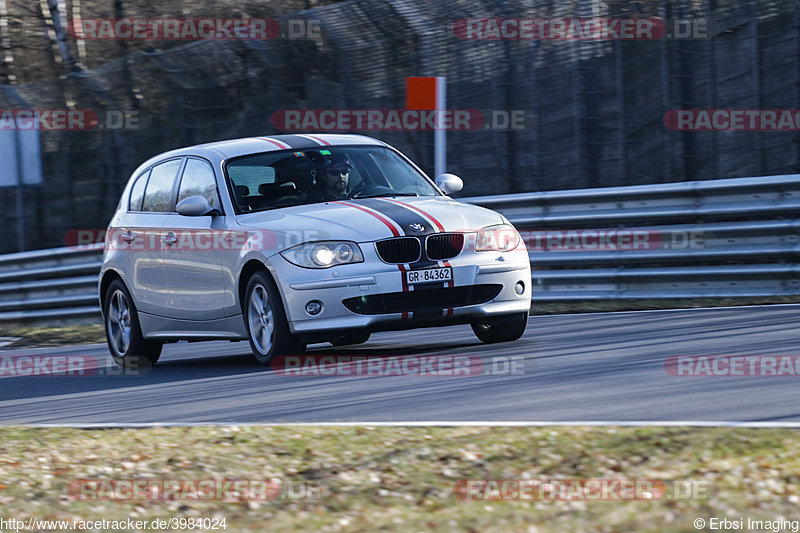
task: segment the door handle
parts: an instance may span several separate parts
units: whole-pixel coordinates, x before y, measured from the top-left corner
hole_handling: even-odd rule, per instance
[[[176,236],[175,236],[173,232],[169,232],[166,236],[162,238],[162,242],[170,246],[175,244],[178,240]]]
[[[120,240],[129,243],[134,241],[136,237],[130,230],[127,231],[119,235]]]

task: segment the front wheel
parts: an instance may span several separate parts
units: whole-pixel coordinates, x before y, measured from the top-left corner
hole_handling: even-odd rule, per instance
[[[485,343],[494,343],[511,341],[519,339],[524,333],[527,326],[528,316],[528,312],[520,313],[489,318],[483,320],[472,324],[472,329],[477,338]]]
[[[264,272],[257,272],[251,278],[248,283],[243,304],[248,337],[254,358],[263,365],[268,365],[275,355],[291,355],[303,352],[306,346],[291,334],[281,300],[277,290],[274,285]]]
[[[112,282],[106,294],[104,305],[105,329],[108,346],[112,357],[119,366],[125,368],[148,368],[157,362],[161,354],[163,342],[146,340],[142,334],[135,305],[129,292],[122,281],[118,279]]]

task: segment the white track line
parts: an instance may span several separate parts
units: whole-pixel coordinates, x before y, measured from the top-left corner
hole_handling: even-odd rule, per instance
[[[586,426],[599,427],[651,427],[655,426],[674,427],[732,427],[755,428],[800,428],[800,422],[747,422],[725,421],[612,421],[534,421],[530,422],[518,421],[492,422],[460,421],[449,421],[373,422],[302,422],[280,423],[216,422],[209,423],[195,422],[188,423],[176,422],[118,424],[112,423],[68,423],[60,424],[42,423],[24,424],[25,427],[42,427],[55,428],[60,427],[83,428],[123,428],[174,427],[207,427],[228,426],[251,427],[281,427],[320,426],[343,427],[385,426],[390,427],[461,427],[465,426],[510,427]],[[13,423],[4,425],[4,427],[13,427]]]
[[[582,312],[578,313],[544,314],[541,315],[531,314],[529,318],[555,317],[570,316],[603,315],[623,314],[644,313],[684,312],[691,311],[701,311],[727,309],[767,308],[794,308],[800,310],[800,304],[796,303],[788,303],[786,304],[767,304],[732,306],[686,308],[653,309],[643,310],[615,311]],[[535,311],[535,302],[533,305]]]

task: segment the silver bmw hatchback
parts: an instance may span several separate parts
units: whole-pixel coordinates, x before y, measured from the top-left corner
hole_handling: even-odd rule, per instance
[[[372,332],[469,323],[479,340],[489,343],[517,340],[525,331],[531,300],[529,255],[519,234],[503,216],[486,208],[458,202],[447,196],[463,187],[460,178],[445,173],[434,182],[403,154],[379,140],[361,135],[281,135],[216,142],[165,152],[143,163],[131,176],[107,230],[99,290],[109,350],[118,365],[153,364],[158,360],[164,343],[185,340],[248,340],[255,359],[265,365],[276,355],[301,353],[309,343],[328,342],[338,346],[366,342]]]

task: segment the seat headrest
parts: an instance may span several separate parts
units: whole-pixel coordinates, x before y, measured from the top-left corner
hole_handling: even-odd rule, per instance
[[[297,188],[293,182],[289,181],[284,183],[266,183],[259,185],[258,192],[264,196],[268,196],[279,195],[277,196],[294,194]]]
[[[312,183],[311,172],[314,167],[308,159],[304,157],[296,157],[292,156],[283,159],[272,165],[276,172],[276,181],[280,183],[294,183],[295,189],[301,192],[309,192],[312,188]]]

